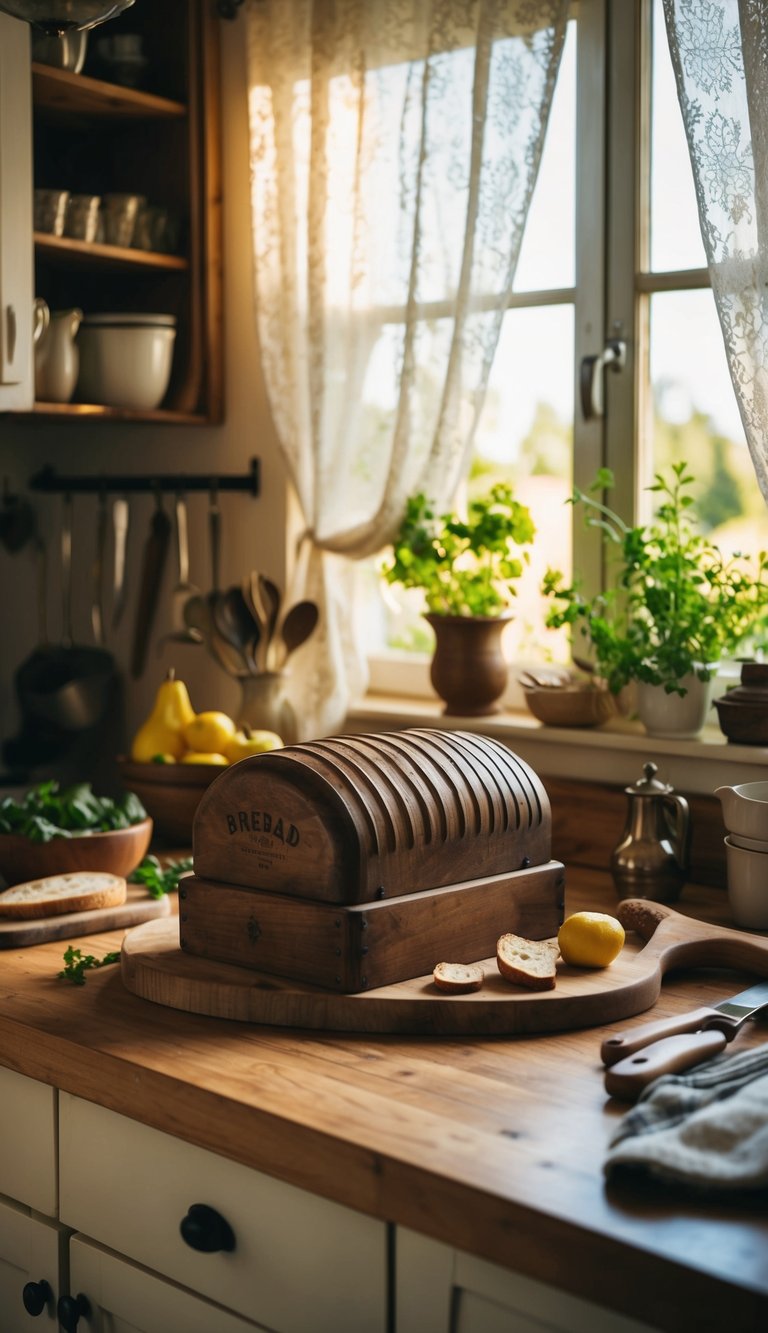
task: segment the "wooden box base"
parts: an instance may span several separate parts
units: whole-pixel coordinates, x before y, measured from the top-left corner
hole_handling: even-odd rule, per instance
[[[536,940],[555,936],[563,919],[565,877],[562,862],[550,861],[544,865],[374,903],[345,906],[320,903],[202,879],[197,876],[186,877],[180,887],[180,944],[189,954],[319,986],[341,993],[358,993],[430,973],[439,961],[470,962],[494,956],[497,938],[508,931]]]

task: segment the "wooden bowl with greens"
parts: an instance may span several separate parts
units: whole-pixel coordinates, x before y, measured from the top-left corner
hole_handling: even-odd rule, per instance
[[[153,823],[137,796],[130,792],[116,799],[96,796],[88,783],[63,788],[51,780],[31,789],[20,798],[7,796],[0,800],[0,876],[6,887],[47,876],[84,870],[110,873],[127,878],[145,857],[152,835]]]

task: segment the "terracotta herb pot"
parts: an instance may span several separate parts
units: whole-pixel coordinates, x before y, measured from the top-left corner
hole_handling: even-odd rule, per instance
[[[435,632],[436,644],[430,674],[432,684],[437,694],[445,703],[444,714],[466,717],[488,715],[500,711],[499,699],[506,687],[508,676],[508,665],[502,651],[501,639],[504,629],[512,618],[509,614],[497,617],[446,616],[430,613],[424,616]]]

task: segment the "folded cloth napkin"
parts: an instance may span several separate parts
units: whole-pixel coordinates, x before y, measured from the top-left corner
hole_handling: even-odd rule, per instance
[[[768,1044],[736,1055],[720,1055],[685,1074],[661,1076],[644,1090],[635,1106],[622,1119],[611,1140],[604,1165],[607,1176],[624,1167],[640,1167],[664,1179],[706,1189],[754,1189],[768,1186]]]

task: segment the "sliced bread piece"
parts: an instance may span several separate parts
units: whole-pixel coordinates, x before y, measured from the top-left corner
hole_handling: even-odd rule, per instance
[[[125,878],[102,872],[79,871],[42,878],[17,885],[0,893],[0,916],[17,919],[37,919],[69,913],[120,906],[126,901],[127,887]]]
[[[458,963],[440,962],[433,971],[434,984],[442,991],[452,993],[465,993],[480,989],[483,983],[484,973],[482,967],[476,964],[469,965]]]
[[[550,940],[533,941],[508,933],[501,936],[497,942],[497,963],[500,973],[509,981],[532,990],[547,990],[556,986],[556,965],[559,954],[558,944]]]

